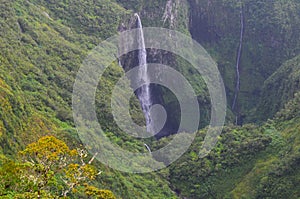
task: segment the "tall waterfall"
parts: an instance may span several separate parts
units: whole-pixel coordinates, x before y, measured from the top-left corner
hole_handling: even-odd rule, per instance
[[[139,68],[138,80],[145,84],[138,90],[137,95],[141,105],[143,111],[145,116],[147,131],[150,132],[152,131],[151,125],[151,121],[150,108],[152,104],[150,90],[150,84],[149,77],[147,71],[147,55],[145,46],[144,35],[142,27],[141,19],[137,13],[134,14],[137,19],[138,37],[137,39],[138,43],[139,50],[138,51],[138,57],[140,69]]]
[[[242,3],[241,2],[240,13],[240,34],[239,45],[237,54],[236,65],[236,82],[234,98],[232,106],[232,109],[235,113],[236,111],[236,124],[238,124],[239,114],[240,114],[238,109],[238,104],[237,99],[238,101],[238,96],[240,89],[240,62],[242,51],[243,38],[244,28],[244,16]]]

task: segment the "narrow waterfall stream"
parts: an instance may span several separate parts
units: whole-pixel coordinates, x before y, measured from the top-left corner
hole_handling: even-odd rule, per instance
[[[149,77],[147,71],[147,54],[145,46],[144,35],[142,27],[141,19],[137,13],[135,13],[135,17],[137,18],[137,28],[139,29],[138,34],[138,38],[137,38],[139,50],[138,51],[138,59],[140,68],[139,70],[138,79],[145,84],[138,90],[137,95],[139,100],[143,111],[145,116],[147,131],[150,132],[152,131],[151,125],[151,121],[150,108],[152,104],[151,98]]]
[[[236,61],[236,82],[234,98],[232,106],[232,110],[235,112],[236,116],[236,124],[240,123],[238,122],[240,113],[239,112],[238,101],[238,97],[240,89],[240,62],[242,51],[243,38],[244,30],[244,16],[242,3],[241,2],[240,13],[240,35],[239,44]]]

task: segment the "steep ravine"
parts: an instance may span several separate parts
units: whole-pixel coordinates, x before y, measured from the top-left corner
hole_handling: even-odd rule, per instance
[[[217,62],[224,79],[231,108],[235,88],[236,56],[240,37],[239,10],[234,1],[222,0],[189,0],[189,5],[183,0],[153,0],[145,1],[129,0],[103,1],[83,0],[33,0],[29,2],[21,0],[2,0],[0,6],[0,47],[0,153],[1,157],[16,158],[18,151],[44,135],[55,135],[74,148],[81,146],[72,120],[71,101],[72,87],[76,73],[87,53],[97,45],[100,40],[117,33],[117,28],[127,16],[134,16],[135,11],[139,13],[144,26],[154,25],[174,29],[190,34],[206,48]],[[257,106],[252,118],[255,123],[275,116],[279,117],[260,126],[246,124],[242,126],[226,125],[214,150],[206,158],[198,158],[199,149],[206,133],[205,129],[201,130],[189,150],[178,160],[164,170],[146,174],[128,174],[113,170],[99,162],[94,163],[102,172],[94,186],[112,190],[118,198],[198,198],[299,198],[300,133],[300,82],[300,72],[299,41],[300,35],[299,0],[275,0],[271,3],[266,1],[244,0],[244,12],[245,28],[243,44],[243,52],[240,58],[240,88],[238,97],[242,116]],[[117,80],[123,73],[122,69],[113,63],[100,82],[95,101],[99,112],[99,121],[105,129],[110,140],[124,149],[133,152],[142,152],[148,154],[168,144],[173,137],[164,137],[154,144],[151,140],[146,142],[124,135],[112,121],[110,105],[110,93]],[[209,105],[208,93],[203,82],[197,73],[191,69],[190,65],[172,54],[154,49],[147,49],[147,62],[161,63],[172,66],[186,76],[194,87],[202,108],[201,115],[205,115]],[[179,109],[173,96],[163,88],[155,88],[156,103],[164,102],[173,117],[168,125],[173,128],[178,122],[176,113]],[[8,193],[0,193],[1,196],[13,194],[3,182],[0,175],[0,190],[6,189]],[[138,52],[133,52],[136,59],[128,59],[134,66],[138,64]],[[61,180],[53,181],[53,189],[57,188]],[[74,198],[82,197],[73,193]],[[43,12],[49,13],[49,19]],[[164,12],[168,17],[164,21]],[[159,96],[163,91],[166,96]],[[275,113],[284,106],[280,113]]]
[[[300,2],[292,0],[285,4],[281,1],[277,0],[271,3],[246,0],[242,1],[228,1],[222,0],[218,1],[204,0],[189,0],[190,7],[189,24],[189,29],[192,37],[205,47],[216,61],[223,78],[226,87],[226,91],[230,108],[239,115],[238,123],[259,122],[260,119],[256,118],[254,112],[261,98],[262,86],[265,80],[277,70],[281,66],[283,62],[293,57],[299,53],[300,41],[299,43],[300,34],[297,30],[299,26],[300,16],[297,10],[300,9]],[[243,25],[243,37],[242,54],[239,56],[239,47],[241,36],[241,25]],[[241,2],[243,5],[243,24],[241,22],[240,8]],[[238,106],[234,105],[235,101],[238,101]],[[239,73],[236,70],[239,65]],[[238,82],[236,77],[239,74]],[[240,57],[238,62],[237,57]]]

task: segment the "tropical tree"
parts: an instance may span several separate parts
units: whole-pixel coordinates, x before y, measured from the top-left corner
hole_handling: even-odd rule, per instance
[[[0,174],[1,178],[0,183],[0,195],[6,196],[13,195],[14,198],[57,198],[61,197],[66,198],[73,193],[84,194],[89,197],[104,198],[115,198],[111,191],[107,190],[101,190],[95,187],[88,185],[101,173],[92,164],[97,154],[90,158],[89,158],[86,150],[82,149],[71,149],[62,141],[53,136],[44,136],[36,142],[29,144],[24,150],[19,152],[21,159],[18,163],[2,156],[1,160]]]

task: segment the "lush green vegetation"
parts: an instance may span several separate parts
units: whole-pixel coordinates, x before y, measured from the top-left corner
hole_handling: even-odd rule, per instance
[[[65,196],[71,198],[249,198],[300,198],[300,175],[299,171],[300,159],[300,58],[299,54],[300,44],[300,4],[298,0],[253,1],[249,0],[234,1],[222,0],[172,0],[172,10],[165,15],[166,1],[160,0],[57,0],[0,0],[0,198],[56,198]],[[132,16],[135,11],[139,13],[145,26],[155,26],[175,29],[193,37],[206,48],[218,64],[224,80],[228,97],[228,115],[226,125],[215,148],[205,158],[197,158],[206,132],[206,128],[201,129],[189,150],[179,159],[169,167],[160,171],[146,174],[133,174],[116,171],[100,163],[85,151],[77,134],[72,117],[72,90],[76,74],[82,62],[90,50],[103,40],[117,33],[119,28],[133,28]],[[111,93],[115,84],[124,73],[117,63],[112,63],[100,80],[96,94],[97,115],[100,123],[112,143],[132,152],[148,152],[143,143],[147,143],[153,151],[167,145],[173,136],[165,137],[159,140],[151,139],[135,139],[123,132],[116,124],[111,113]],[[209,94],[201,76],[191,69],[190,64],[170,53],[148,49],[150,61],[171,65],[186,77],[195,90],[201,107],[201,124],[207,124],[210,116]],[[235,62],[240,30],[239,17],[241,4],[243,6],[245,27],[241,63],[241,91],[239,95],[239,105],[241,114],[246,117],[245,122],[253,122],[242,126],[233,126],[233,116],[230,110],[235,84]],[[133,96],[130,103],[131,107],[130,113],[136,124],[145,124],[138,100]],[[175,97],[164,89],[163,101],[168,109],[178,113]],[[166,159],[157,159],[157,164],[163,164]],[[131,55],[124,62],[134,62]],[[186,134],[182,133],[183,140]]]
[[[84,149],[70,150],[68,146],[62,141],[52,136],[44,136],[35,143],[29,144],[24,150],[19,152],[20,160],[11,160],[5,157],[6,156],[1,157],[1,165],[0,169],[1,181],[1,185],[0,189],[2,198],[56,198],[61,197],[66,198],[70,195],[80,197],[84,194],[87,196],[94,196],[97,198],[106,198],[113,199],[116,197],[108,190],[101,190],[88,184],[89,181],[96,179],[96,176],[100,174],[92,164],[95,157],[93,157],[89,160],[86,160],[88,154]]]
[[[295,0],[289,0],[285,1],[275,0],[271,2],[263,1],[241,0],[214,0],[210,1],[206,0],[189,0],[192,6],[191,13],[192,20],[190,24],[191,33],[193,37],[208,49],[218,63],[220,72],[221,72],[226,86],[228,101],[232,104],[235,85],[235,72],[236,54],[239,43],[240,36],[240,6],[243,5],[244,23],[244,28],[242,55],[240,66],[240,72],[241,80],[240,84],[239,103],[240,113],[244,116],[246,121],[257,122],[259,119],[255,113],[252,118],[252,113],[259,102],[261,94],[263,90],[262,86],[265,80],[277,70],[286,60],[291,59],[299,54],[299,39],[300,37],[298,29],[300,21],[299,11],[300,7],[299,1]],[[262,115],[261,118],[267,118],[271,115]],[[271,111],[273,115],[275,111]],[[260,111],[259,114],[264,114]]]
[[[294,119],[291,121],[280,122],[277,120],[270,120],[264,125],[260,127],[253,125],[246,125],[241,128],[230,126],[226,127],[223,134],[219,137],[219,142],[212,152],[206,157],[202,159],[198,159],[197,154],[200,148],[201,139],[197,140],[189,151],[170,168],[170,180],[173,187],[181,196],[191,198],[280,198],[284,197],[291,198],[297,198],[299,195],[299,174],[298,170],[299,162],[299,119]],[[201,135],[206,132],[200,132]]]
[[[74,80],[76,73],[88,51],[104,38],[115,33],[122,18],[128,11],[116,4],[109,1],[99,1],[99,7],[94,11],[104,13],[94,20],[97,31],[88,28],[90,22],[86,21],[80,26],[73,16],[81,17],[87,19],[96,14],[91,10],[92,2],[85,4],[81,0],[69,2],[63,1],[54,3],[49,1],[11,1],[1,0],[0,33],[1,37],[0,70],[0,100],[1,104],[0,113],[0,151],[6,158],[15,160],[17,153],[25,148],[29,144],[46,135],[53,135],[67,143],[72,148],[76,148],[80,143],[74,127],[71,110],[71,97]],[[131,175],[112,170],[97,162],[97,169],[104,172],[95,181],[95,187],[99,187],[113,191],[117,197],[126,198],[160,198],[175,195],[168,187],[168,182],[157,174],[139,175]],[[111,71],[107,74],[107,78],[103,78],[99,84],[98,100],[100,113],[99,118],[108,122],[103,122],[103,126],[113,141],[130,150],[147,151],[142,143],[131,139],[126,136],[120,137],[120,131],[111,120],[110,107],[102,103],[108,98],[115,80],[123,72],[113,65]],[[95,189],[89,188],[90,194],[99,192]],[[85,9],[81,10],[73,8],[83,7]],[[69,10],[70,5],[75,6]],[[93,13],[88,14],[87,9]],[[135,114],[141,114],[137,110]],[[109,30],[105,33],[107,26]],[[6,194],[1,191],[1,195]]]
[[[300,60],[300,56],[299,56],[287,61],[266,80],[263,89],[261,100],[256,112],[258,114],[262,117],[265,117],[260,119],[265,119],[273,117],[280,109],[282,109],[287,102],[295,97],[295,92],[299,91],[300,85],[299,81],[300,71],[299,64]]]

